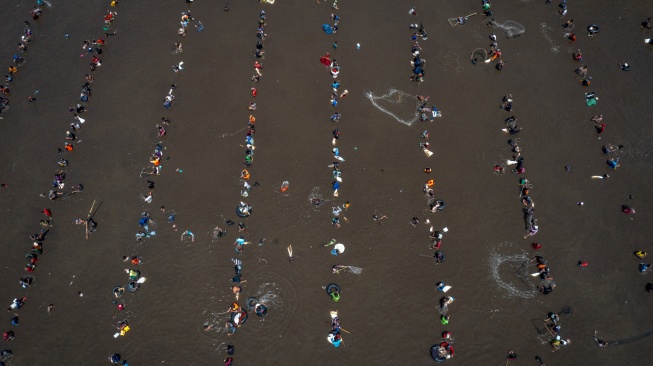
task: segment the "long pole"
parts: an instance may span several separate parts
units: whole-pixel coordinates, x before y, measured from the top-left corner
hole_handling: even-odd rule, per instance
[[[92,212],[96,201],[95,199],[90,210],[89,211],[88,216],[87,214],[87,219],[90,218]]]
[[[86,240],[88,240],[89,234],[88,224],[88,220],[90,219],[96,200],[94,200],[91,208],[89,211],[88,216],[87,214],[87,219],[85,223],[85,232]]]

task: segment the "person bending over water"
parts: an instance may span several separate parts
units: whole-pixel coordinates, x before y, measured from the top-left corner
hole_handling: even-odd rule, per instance
[[[332,268],[332,273],[336,274],[343,270],[347,269],[349,267],[346,265],[334,265]]]
[[[607,144],[602,147],[602,151],[604,154],[608,154],[616,152],[619,150],[623,149],[624,146],[622,145]]]
[[[609,344],[610,343],[606,342],[597,336],[598,331],[595,330],[594,335],[594,340],[597,344],[599,347],[603,348],[609,346]]]

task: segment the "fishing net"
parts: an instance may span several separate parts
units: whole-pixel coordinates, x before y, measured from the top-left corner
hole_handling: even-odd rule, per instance
[[[495,281],[497,286],[502,289],[507,297],[520,298],[533,298],[537,293],[537,288],[530,278],[531,277],[528,273],[529,259],[525,253],[513,254],[512,244],[507,242],[498,246],[491,251],[488,257],[491,277]]]
[[[478,63],[483,63],[487,60],[489,59],[488,54],[486,50],[482,48],[476,48],[471,54],[470,59],[471,59],[473,63],[477,64]]]
[[[416,95],[412,95],[396,89],[390,89],[385,95],[376,95],[371,92],[367,92],[365,95],[375,108],[393,118],[398,122],[408,126],[410,126],[419,119],[419,115],[416,111],[416,106],[419,104]]]
[[[351,266],[348,266],[348,268],[351,272],[352,273],[358,275],[362,273],[363,269],[363,268]]]
[[[509,20],[503,23],[500,23],[495,21],[491,23],[492,27],[504,30],[507,38],[513,38],[525,33],[525,27],[521,24],[517,22]]]
[[[464,19],[463,24],[468,20],[468,18],[474,15],[476,15],[476,13],[474,13],[461,17],[458,17],[448,18],[448,21],[451,26],[456,26],[461,24],[459,22],[458,24],[458,19],[461,18],[463,18]]]

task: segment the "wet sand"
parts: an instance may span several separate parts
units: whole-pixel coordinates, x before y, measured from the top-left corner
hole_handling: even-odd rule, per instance
[[[427,351],[445,329],[454,333],[455,362],[465,364],[501,363],[512,349],[526,365],[537,355],[552,364],[633,364],[648,357],[651,338],[601,350],[591,338],[595,328],[605,340],[625,339],[651,331],[650,298],[643,288],[651,274],[639,275],[633,251],[650,249],[650,193],[653,141],[647,118],[653,111],[647,100],[652,49],[641,41],[652,33],[638,29],[647,9],[643,0],[619,7],[585,1],[568,5],[579,39],[568,45],[555,4],[518,1],[493,5],[495,20],[520,22],[527,32],[507,40],[478,14],[462,27],[450,27],[447,18],[480,11],[480,5],[415,2],[420,17],[408,16],[409,5],[386,1],[355,3],[340,1],[340,31],[327,37],[319,26],[329,21],[330,5],[279,1],[275,5],[239,4],[192,4],[193,16],[207,27],[201,34],[191,26],[181,54],[172,54],[183,1],[149,5],[126,1],[117,7],[116,36],[108,37],[77,146],[71,154],[67,187],[83,182],[85,191],[54,203],[38,196],[49,187],[70,118],[66,108],[77,103],[90,58],[80,56],[82,41],[101,36],[102,17],[109,3],[56,4],[33,23],[35,35],[12,87],[10,110],[2,115],[2,184],[3,255],[2,300],[7,306],[15,296],[28,296],[14,341],[5,346],[15,352],[11,365],[35,365],[55,360],[78,364],[103,364],[116,351],[133,364],[168,363],[202,365],[225,359],[224,344],[236,345],[235,364],[350,364],[433,363]],[[267,237],[265,246],[247,246],[242,256],[245,284],[241,301],[253,295],[271,300],[266,318],[252,317],[232,338],[224,333],[225,311],[234,298],[229,289],[237,228],[229,226],[226,238],[211,240],[212,228],[236,217],[245,131],[257,18],[261,8],[267,11],[264,75],[258,85],[256,151],[251,180],[260,182],[246,200],[255,210],[246,222],[251,242]],[[520,258],[534,255],[526,239],[515,175],[494,176],[491,166],[511,156],[502,120],[510,116],[497,107],[506,93],[512,93],[521,131],[518,136],[541,230],[535,237],[558,285],[552,295],[525,297],[538,282],[518,274]],[[343,181],[340,197],[315,210],[307,200],[316,187],[330,200],[331,130],[329,98],[331,77],[318,61],[329,50],[342,66],[341,85],[351,93],[339,103]],[[364,93],[385,94],[391,89],[430,96],[444,116],[431,123],[401,124],[374,108]],[[54,225],[44,244],[33,286],[25,292],[16,282],[23,272],[24,258],[44,206],[53,209]],[[162,116],[170,117],[162,175],[157,177],[153,204],[145,204],[139,197],[148,190],[139,175],[158,141],[155,126]],[[137,293],[124,295],[127,310],[120,313],[112,302],[111,288],[126,282],[122,255],[140,255],[145,263],[138,268],[148,280]],[[562,335],[573,343],[554,354],[533,324],[564,306],[572,306],[574,315],[562,319]],[[22,4],[0,14],[4,35],[0,48],[9,63],[31,6]],[[422,20],[430,37],[421,44],[427,72],[424,84],[410,82],[410,23]],[[490,65],[471,65],[469,55],[477,47],[489,48],[488,34],[496,31],[506,66],[500,73]],[[449,227],[442,243],[447,262],[434,266],[427,225],[409,226],[412,216],[429,217],[436,228]],[[437,280],[453,285],[449,327],[439,324]],[[428,178],[436,179],[436,195],[448,203],[444,212],[429,214],[421,186]],[[345,346],[335,349],[326,342],[330,310],[339,310]],[[157,223],[155,237],[139,244],[134,240],[141,212],[147,209]],[[619,170],[609,171],[600,149],[607,142],[625,145]],[[94,200],[102,203],[95,216],[99,229],[87,240],[74,219],[86,216]],[[593,79],[590,89],[581,87],[571,53],[580,47]],[[340,230],[330,226],[330,207],[349,200],[353,203]],[[337,259],[319,246],[334,238],[348,247]],[[429,129],[434,156],[426,158],[418,146],[422,130]],[[342,299],[334,304],[321,287],[335,281],[342,287]],[[334,263],[364,267],[362,275],[330,273]],[[590,117],[604,113],[607,130],[598,141]],[[161,103],[172,82],[178,85],[173,109],[166,111]],[[125,337],[113,338],[115,322],[128,318],[132,329]],[[178,232],[166,224],[160,205],[176,212]],[[583,92],[595,90],[600,99],[596,107],[585,107]],[[587,39],[584,28],[594,22],[603,28],[595,38]],[[194,243],[179,242],[180,232],[189,229],[197,235]],[[411,115],[410,103],[388,108],[401,115]],[[389,217],[380,226],[370,218],[375,209]],[[638,212],[628,217],[620,212],[621,204],[631,204]],[[186,69],[175,75],[170,67],[183,59]],[[293,244],[295,260],[289,263],[285,247]],[[624,60],[633,66],[627,73],[616,66]],[[591,175],[611,174],[609,180],[590,180]],[[283,180],[291,182],[287,193],[278,192]],[[209,333],[201,330],[206,321],[215,326]],[[584,270],[575,265],[580,259],[590,263]],[[56,308],[50,316],[45,309],[52,302]],[[337,39],[340,46],[334,53],[330,44]],[[428,177],[422,171],[427,165],[434,170]],[[36,103],[26,100],[37,89]]]

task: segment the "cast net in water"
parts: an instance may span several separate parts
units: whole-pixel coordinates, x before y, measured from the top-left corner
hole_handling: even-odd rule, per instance
[[[395,89],[390,89],[386,94],[380,95],[376,95],[369,91],[364,94],[375,108],[391,117],[400,123],[409,126],[419,120],[419,115],[416,110],[418,103],[417,96]]]
[[[471,54],[470,58],[472,62],[476,64],[480,63],[484,63],[485,61],[489,59],[487,51],[482,48],[476,48]]]
[[[458,17],[448,18],[448,21],[451,26],[454,26],[461,25],[458,21],[459,18],[461,18],[463,19],[463,23],[467,21],[469,17],[470,17],[477,14],[476,13],[472,13],[466,16]]]
[[[363,268],[360,267],[348,266],[349,271],[354,274],[358,275],[362,273],[363,269]]]
[[[513,38],[525,33],[525,27],[520,23],[513,21],[509,20],[501,23],[495,21],[490,23],[491,26],[495,28],[504,30],[507,38]]]

